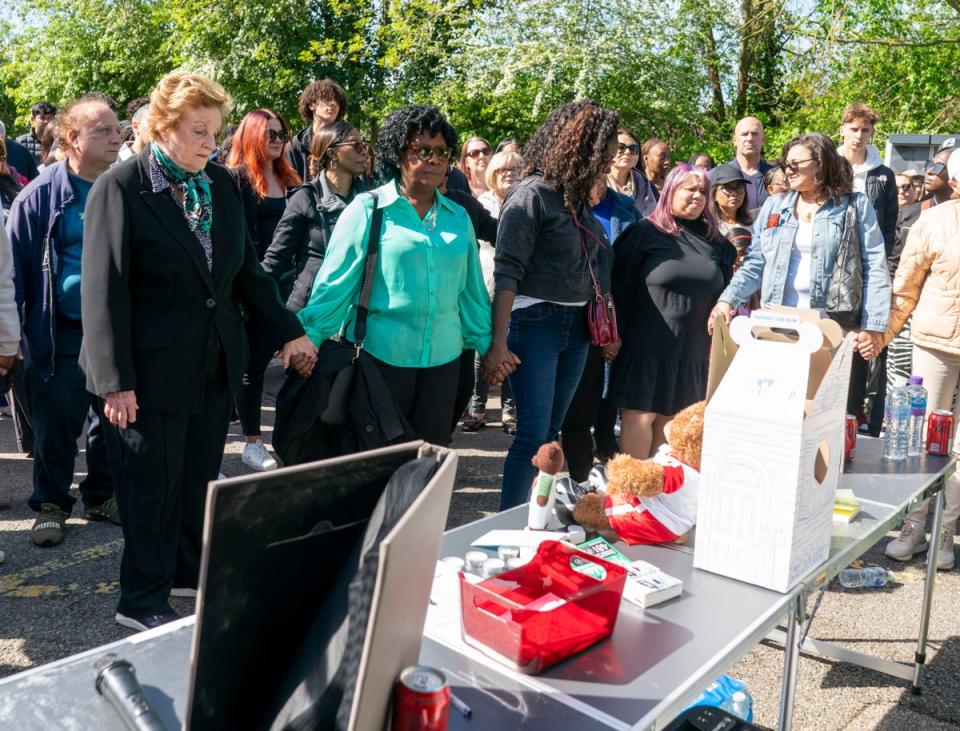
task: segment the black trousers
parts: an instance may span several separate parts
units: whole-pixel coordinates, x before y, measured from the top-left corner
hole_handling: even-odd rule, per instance
[[[847,413],[858,417],[864,409],[864,405],[867,389],[867,384],[869,369],[869,362],[862,358],[858,352],[854,352],[851,363],[851,371],[848,395]]]
[[[224,378],[208,378],[198,413],[169,415],[140,411],[135,422],[126,429],[107,424],[111,449],[117,451],[115,488],[125,542],[120,571],[120,598],[118,610],[127,615],[146,616],[168,610],[169,591],[174,587],[197,587],[201,554],[203,521],[208,482],[217,478],[229,425],[232,398]]]
[[[277,350],[265,340],[255,328],[247,327],[247,336],[250,352],[250,358],[242,378],[236,401],[239,418],[244,436],[259,436],[261,432],[261,416],[262,398],[265,372]]]
[[[580,381],[567,412],[562,426],[561,441],[571,478],[578,482],[587,480],[594,461],[594,440],[590,430],[597,422],[600,415],[604,381],[605,364],[600,347],[591,345]],[[614,407],[614,421],[616,412]]]
[[[416,437],[425,441],[442,446],[449,444],[451,436],[451,418],[459,386],[460,358],[439,366],[424,368],[408,368],[389,365],[373,358],[400,411],[406,416]]]
[[[476,358],[476,350],[470,349],[462,351],[459,360],[459,366],[457,388],[453,408],[452,422],[450,428],[451,433],[455,430],[457,424],[464,413],[474,391],[475,383],[475,370],[474,365]]]
[[[25,380],[25,368],[23,360],[18,358],[10,372],[11,389],[7,394],[7,398],[11,411],[16,441],[19,452],[33,456],[34,451],[34,433],[30,413],[27,390]]]

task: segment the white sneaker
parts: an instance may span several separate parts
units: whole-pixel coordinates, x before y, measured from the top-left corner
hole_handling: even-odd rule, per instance
[[[253,469],[259,471],[264,471],[278,468],[278,463],[270,454],[259,438],[256,442],[246,444],[243,450],[242,457],[242,463]]]
[[[953,569],[955,564],[954,545],[954,541],[955,529],[949,528],[942,528],[938,546],[937,563],[937,569],[942,570],[949,570]]]
[[[909,561],[915,553],[926,551],[928,547],[923,526],[907,519],[904,523],[898,538],[887,544],[885,551],[886,556],[896,561]]]

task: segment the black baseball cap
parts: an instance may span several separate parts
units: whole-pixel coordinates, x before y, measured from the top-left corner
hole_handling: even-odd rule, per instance
[[[745,184],[749,182],[744,176],[738,167],[729,163],[725,163],[714,168],[709,171],[710,183],[715,186],[738,181],[744,182]]]

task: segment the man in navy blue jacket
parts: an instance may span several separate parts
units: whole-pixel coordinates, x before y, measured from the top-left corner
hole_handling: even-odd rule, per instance
[[[83,215],[87,195],[95,180],[115,161],[120,144],[120,124],[114,112],[100,99],[82,97],[64,110],[57,132],[66,159],[48,167],[20,193],[11,208],[6,227],[14,255],[16,299],[22,326],[22,344],[26,368],[26,385],[35,434],[33,488],[29,504],[38,514],[30,535],[37,546],[51,546],[62,542],[65,525],[76,499],[68,493],[73,480],[76,443],[88,414],[91,422],[87,435],[86,454],[88,475],[79,485],[87,519],[119,521],[100,423],[100,403],[86,389],[78,358],[82,336],[80,301],[80,265],[83,243]]]

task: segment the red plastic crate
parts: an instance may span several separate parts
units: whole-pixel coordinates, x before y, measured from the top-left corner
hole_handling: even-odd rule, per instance
[[[615,626],[627,573],[623,567],[587,554],[564,542],[547,541],[541,544],[535,557],[525,566],[473,584],[460,572],[462,627],[464,641],[524,673],[536,674],[610,636]],[[572,569],[571,559],[574,555],[604,568],[606,575],[602,581]]]

